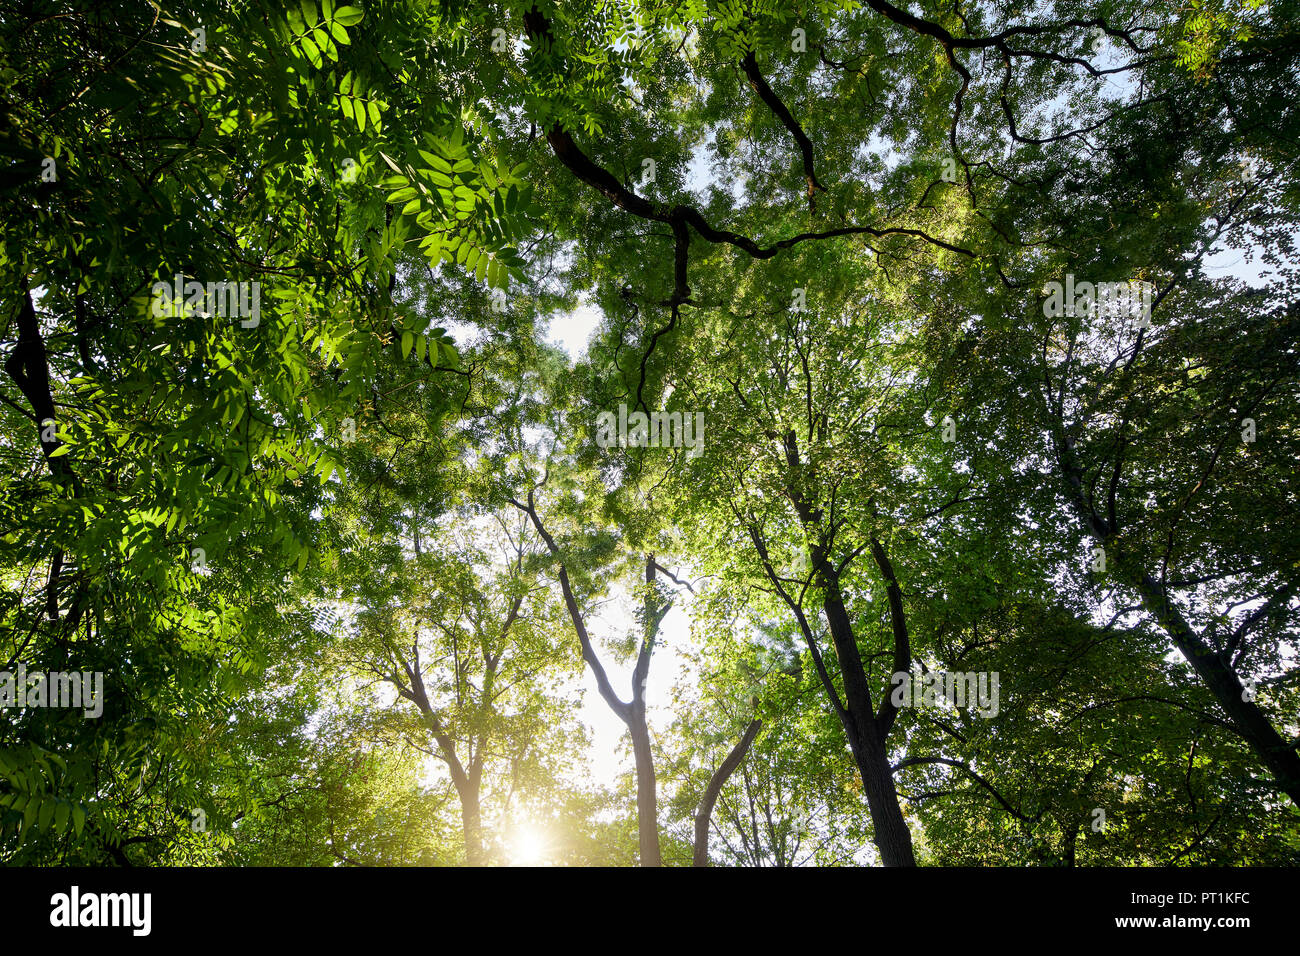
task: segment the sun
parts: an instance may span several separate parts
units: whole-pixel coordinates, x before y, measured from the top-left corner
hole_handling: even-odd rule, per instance
[[[511,864],[515,866],[537,866],[546,862],[547,840],[543,833],[529,825],[521,825],[514,829],[509,845]]]

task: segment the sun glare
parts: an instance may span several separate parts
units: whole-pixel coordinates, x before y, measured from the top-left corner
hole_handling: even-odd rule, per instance
[[[537,866],[546,862],[547,841],[544,834],[529,826],[525,825],[516,828],[509,843],[511,863],[515,866]]]

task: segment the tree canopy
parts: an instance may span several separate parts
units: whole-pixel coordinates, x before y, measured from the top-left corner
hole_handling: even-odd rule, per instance
[[[970,2],[863,0],[355,0],[149,2],[43,0],[0,5],[0,857],[26,865],[1274,865],[1300,862],[1300,8],[1294,0]]]

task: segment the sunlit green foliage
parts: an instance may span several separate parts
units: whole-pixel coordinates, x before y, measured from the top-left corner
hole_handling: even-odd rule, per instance
[[[1300,386],[1300,114],[1295,0],[1207,0],[1176,9],[1120,0],[1043,5],[852,2],[409,0],[126,4],[58,0],[0,17],[0,669],[103,673],[103,715],[56,707],[0,710],[0,856],[18,863],[386,865],[518,862],[525,843],[559,863],[645,863],[650,835],[669,865],[693,861],[696,816],[728,754],[745,742],[715,794],[709,855],[716,864],[1088,865],[1294,863],[1300,855],[1297,810]],[[890,704],[898,670],[1000,674],[997,713]],[[702,417],[697,447],[600,446],[597,417],[619,408]],[[604,705],[626,724],[630,772],[611,785],[589,780],[590,738],[577,702],[593,674]],[[1147,283],[1149,315],[1052,309],[1051,282]],[[584,354],[567,357],[545,341],[583,304],[598,321]],[[1222,276],[1222,250],[1254,257],[1265,278]],[[660,632],[669,608],[690,619],[680,648]]]

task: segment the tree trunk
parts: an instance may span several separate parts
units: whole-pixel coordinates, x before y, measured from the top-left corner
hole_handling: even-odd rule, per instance
[[[882,862],[887,866],[916,866],[910,833],[900,808],[891,765],[880,725],[873,712],[865,670],[834,571],[821,548],[815,548],[813,558],[826,586],[824,610],[837,655],[844,685],[845,707],[841,717],[854,757],[859,769],[872,818]]]
[[[639,703],[633,710],[628,726],[633,745],[637,782],[637,805],[640,861],[642,866],[662,866],[657,819],[657,789],[656,776],[643,703]]]
[[[478,788],[467,781],[464,785],[457,783],[457,790],[461,805],[461,813],[466,862],[470,866],[483,866],[487,861],[482,839],[482,824]]]
[[[843,681],[845,700],[844,705],[835,704],[860,773],[872,818],[882,862],[887,866],[916,866],[911,837],[899,804],[886,744],[888,730],[892,722],[892,709],[882,707],[883,723],[874,713],[865,669],[840,587],[840,580],[827,552],[826,541],[822,539],[809,545],[812,566],[824,589],[823,609],[835,649]],[[797,483],[791,481],[786,490],[804,528],[820,528],[822,515],[808,501]],[[802,470],[793,430],[786,432],[784,441],[786,458],[794,476]],[[835,689],[828,682],[826,692],[834,699]],[[896,649],[899,638],[897,628],[902,622],[896,618]],[[892,584],[892,569],[888,569],[887,580]],[[891,617],[901,609],[891,606]]]
[[[641,866],[662,866],[657,823],[657,784],[645,711],[644,695],[658,627],[672,602],[660,602],[654,587],[656,565],[652,553],[646,556],[645,631],[633,674],[631,701],[624,702],[618,697],[591,642],[559,548],[540,520],[530,491],[527,505],[512,499],[512,503],[529,517],[550,552],[557,560],[557,574],[566,606],[581,647],[583,657],[595,677],[600,694],[610,708],[627,726],[633,745],[636,769],[639,850]]]
[[[751,721],[742,737],[711,777],[695,817],[695,835],[693,857],[693,867],[708,867],[708,844],[711,815],[722,788],[743,760],[761,727],[761,721],[756,718]]]
[[[863,783],[872,819],[876,842],[884,866],[916,866],[910,831],[902,814],[894,782],[892,768],[886,749],[875,731],[875,719],[871,716],[868,708],[867,722],[873,726],[855,745],[850,735],[851,744]]]
[[[1279,788],[1288,795],[1294,805],[1300,808],[1300,754],[1282,738],[1259,706],[1244,696],[1244,686],[1227,660],[1196,633],[1170,598],[1166,588],[1128,555],[1116,552],[1113,556],[1118,577],[1137,591],[1143,608],[1152,615],[1219,704],[1234,727],[1276,779]],[[1060,475],[1064,480],[1067,497],[1088,533],[1100,542],[1110,545],[1119,529],[1096,512],[1085,495],[1081,473],[1073,448],[1058,420],[1053,436]]]
[[[881,730],[872,709],[870,693],[856,641],[836,583],[827,593],[825,608],[844,683],[845,707],[841,719],[860,773],[872,818],[882,862],[887,866],[915,866],[911,837],[900,808],[891,765]]]
[[[1224,658],[1195,633],[1168,596],[1164,588],[1148,574],[1143,573],[1135,583],[1145,609],[1153,615],[1223,709],[1231,722],[1277,780],[1279,788],[1288,795],[1294,805],[1300,808],[1300,754],[1284,740],[1254,701],[1245,699],[1245,689],[1235,671]]]

